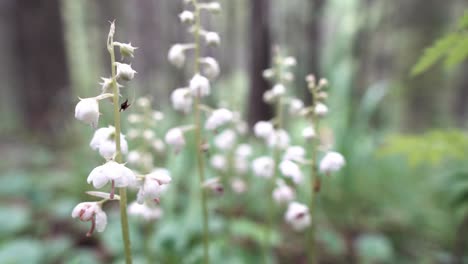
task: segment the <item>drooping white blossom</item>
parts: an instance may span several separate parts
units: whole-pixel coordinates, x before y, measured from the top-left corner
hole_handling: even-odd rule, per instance
[[[212,80],[216,79],[219,76],[220,72],[220,67],[218,63],[214,58],[210,57],[204,57],[206,58],[201,58],[200,61],[202,64],[202,71],[204,75],[205,76],[209,79]]]
[[[245,144],[240,144],[236,149],[236,153],[235,151],[236,156],[244,158],[247,158],[252,155],[252,147],[248,144],[247,144],[243,143]]]
[[[325,155],[320,162],[319,169],[322,173],[328,174],[339,171],[345,164],[346,163],[344,158],[340,153],[332,151],[328,151]]]
[[[199,74],[195,74],[191,80],[190,79],[189,88],[193,96],[197,96],[204,97],[209,95],[210,93],[210,85],[209,80],[205,77]]]
[[[228,130],[225,130],[216,136],[214,140],[214,143],[217,148],[221,150],[228,150],[232,148],[233,148],[234,145],[237,137],[235,132],[231,129],[226,129]]]
[[[174,44],[170,49],[168,53],[168,61],[172,64],[178,68],[181,68],[184,64],[186,60],[185,51],[185,49],[183,45],[181,44]]]
[[[311,218],[308,207],[305,205],[294,201],[289,204],[289,205],[287,210],[285,214],[285,221],[292,226],[292,228],[296,231],[301,231],[308,227],[311,223]]]
[[[94,150],[98,150],[99,154],[104,158],[108,160],[113,158],[116,153],[115,130],[116,129],[112,126],[104,127],[96,130],[90,143],[90,147]],[[122,154],[127,154],[128,150],[128,145],[124,135],[120,133],[120,145]]]
[[[97,167],[92,170],[87,178],[87,182],[90,184],[92,183],[95,188],[99,189],[105,186],[107,183],[112,182],[112,187],[125,187],[134,185],[136,181],[136,177],[134,173],[123,164],[120,164],[112,160],[111,160],[102,165]]]
[[[234,178],[231,182],[231,187],[234,192],[240,194],[240,193],[244,193],[247,189],[247,185],[245,181],[243,179],[239,178]]]
[[[179,14],[179,18],[182,23],[193,23],[195,18],[194,13],[190,11],[186,10],[185,10]]]
[[[142,204],[140,204],[137,202],[132,202],[128,207],[128,211],[129,215],[133,215],[137,217],[139,217],[146,221],[152,221],[160,219],[163,215],[163,210],[159,207],[154,206],[150,207],[146,203]]]
[[[304,107],[304,103],[299,99],[295,98],[290,101],[289,113],[293,115],[299,115],[303,109]]]
[[[233,119],[233,113],[227,109],[223,108],[221,108],[213,111],[206,121],[205,125],[205,129],[210,130],[215,130],[220,127],[232,121]]]
[[[291,146],[287,148],[285,153],[283,156],[283,160],[290,160],[296,162],[300,162],[304,161],[305,151],[305,150],[303,147],[299,146]]]
[[[302,171],[301,171],[299,166],[295,163],[290,160],[283,160],[280,164],[279,168],[280,168],[281,173],[286,177],[288,177],[292,179],[294,183],[298,184],[302,182],[303,180],[303,176]]]
[[[304,137],[304,139],[308,140],[312,139],[316,137],[316,133],[314,127],[310,126],[305,127],[302,131],[302,137]]]
[[[284,85],[279,83],[279,84],[274,85],[272,89],[272,93],[274,97],[278,97],[284,95],[286,91],[286,89]]]
[[[161,194],[167,187],[167,186],[171,181],[170,172],[166,169],[160,168],[156,168],[150,173],[144,176],[144,181],[139,190],[137,196],[137,203],[143,204],[145,200],[150,200],[159,203],[159,199]]]
[[[207,45],[219,45],[221,41],[219,36],[218,33],[214,32],[205,32],[204,36],[206,41]]]
[[[189,89],[185,88],[177,88],[172,92],[171,97],[171,101],[172,105],[175,110],[180,111],[186,113],[190,112],[192,108],[193,99],[192,98]]]
[[[279,204],[283,204],[291,201],[295,199],[295,193],[293,189],[281,180],[279,180],[278,179],[276,188],[273,191],[272,195],[274,200]]]
[[[267,178],[271,178],[273,175],[275,171],[275,166],[274,161],[271,157],[265,156],[257,158],[253,160],[252,167],[253,171],[256,176]]]
[[[227,169],[227,162],[226,157],[220,154],[216,154],[212,156],[211,155],[210,162],[211,166],[216,170],[225,172]]]
[[[287,132],[283,129],[277,129],[279,130],[274,130],[267,138],[267,143],[270,148],[275,148],[284,149],[288,147],[290,142],[290,138]]]
[[[165,138],[165,142],[169,145],[173,146],[175,150],[176,153],[180,151],[185,145],[185,140],[182,129],[178,128],[172,128],[166,133]]]
[[[263,138],[267,138],[274,132],[274,128],[272,123],[267,121],[258,121],[254,126],[254,132],[257,137]]]
[[[78,218],[82,221],[86,222],[91,221],[92,223],[91,229],[88,231],[87,236],[91,236],[95,228],[99,232],[103,232],[107,224],[107,217],[106,213],[102,210],[101,205],[96,202],[82,202],[75,206],[72,212],[72,218]]]
[[[328,112],[328,108],[325,104],[321,103],[317,103],[317,105],[316,105],[314,110],[316,115],[320,117],[321,117],[325,116]]]
[[[86,98],[84,99],[80,99],[75,108],[75,118],[85,123],[90,125],[94,128],[96,128],[98,123],[100,113],[99,112],[99,103],[97,99],[98,98]]]

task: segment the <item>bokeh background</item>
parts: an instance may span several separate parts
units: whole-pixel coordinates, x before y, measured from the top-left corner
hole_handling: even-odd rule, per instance
[[[318,225],[319,263],[466,263],[468,255],[468,136],[466,132],[468,107],[467,28],[460,28],[460,20],[468,6],[467,0],[221,0],[223,13],[203,20],[204,24],[220,33],[222,41],[221,47],[207,49],[206,53],[218,59],[223,71],[208,102],[217,105],[227,105],[241,112],[249,124],[271,117],[272,112],[259,95],[270,87],[260,73],[270,65],[272,46],[278,45],[288,54],[297,58],[296,80],[288,92],[309,102],[304,77],[309,73],[329,79],[330,114],[324,124],[334,129],[335,146],[347,159],[345,170],[327,183],[318,201],[320,210],[313,217]],[[181,72],[167,62],[167,52],[172,44],[189,40],[176,15],[184,9],[183,0],[1,0],[0,5],[0,56],[3,62],[0,68],[0,220],[0,263],[120,263],[122,256],[117,208],[109,208],[110,224],[104,233],[87,239],[84,235],[87,224],[71,219],[70,214],[75,203],[90,199],[84,192],[92,188],[84,182],[90,170],[102,161],[87,146],[93,130],[74,120],[74,107],[79,97],[93,97],[99,90],[100,77],[110,75],[109,57],[105,46],[109,22],[116,19],[117,28],[116,41],[130,42],[139,48],[131,65],[139,74],[124,92],[126,97],[149,96],[154,108],[167,114],[165,119],[156,132],[161,138],[170,126],[191,120],[172,111],[168,99],[173,89],[184,86],[191,75],[190,69]],[[190,175],[195,165],[188,149],[178,155],[167,154],[163,161],[173,174],[175,181],[163,206],[165,215],[152,226],[132,218],[132,240],[137,262],[146,263],[145,252],[151,251],[158,263],[197,263],[201,255],[200,215],[196,209],[196,175]],[[213,263],[258,263],[261,259],[261,244],[264,219],[261,212],[267,205],[254,191],[239,195],[224,195],[213,200],[214,221]],[[305,263],[304,237],[283,225],[278,210],[277,243],[271,257],[278,263]],[[454,31],[462,36],[461,44],[447,43],[445,50],[459,52],[416,75],[410,73],[427,48]],[[100,124],[110,123],[110,106],[105,106]],[[298,131],[295,122],[289,122],[290,131]],[[262,184],[251,178],[252,190]],[[433,55],[435,61],[446,53]],[[249,139],[255,147],[261,142]]]

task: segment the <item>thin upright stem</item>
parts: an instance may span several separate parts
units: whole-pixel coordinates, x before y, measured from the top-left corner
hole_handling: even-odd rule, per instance
[[[209,223],[207,201],[207,194],[203,184],[205,180],[204,169],[204,156],[201,147],[203,143],[202,134],[201,113],[200,109],[201,101],[201,92],[198,88],[197,95],[195,98],[194,110],[195,128],[196,126],[195,135],[196,149],[197,163],[201,196],[201,204],[203,219],[203,241],[204,263],[209,264],[210,263],[209,250]],[[200,14],[200,9],[197,0],[192,0],[195,10],[194,14],[195,18],[194,31],[195,48],[194,53],[194,57],[195,63],[194,67],[195,75],[199,73],[200,64],[199,61],[201,51],[200,50],[200,33],[201,29]]]
[[[119,102],[119,89],[116,78],[115,60],[115,56],[113,40],[113,36],[110,36],[108,42],[108,49],[111,58],[112,78],[113,99],[114,113],[115,138],[116,146],[116,154],[115,159],[117,163],[122,163],[121,146],[120,133],[121,135],[121,128]],[[132,264],[131,246],[130,241],[128,224],[127,205],[127,195],[126,188],[119,188],[120,202],[120,209],[121,225],[124,247],[126,264]]]

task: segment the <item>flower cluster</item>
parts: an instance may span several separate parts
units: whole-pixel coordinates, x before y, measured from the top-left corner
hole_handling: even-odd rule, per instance
[[[128,154],[128,144],[125,135],[120,133],[120,112],[128,108],[128,100],[120,106],[119,102],[120,90],[124,86],[119,83],[131,81],[137,72],[132,69],[131,65],[123,62],[115,62],[114,48],[119,46],[122,59],[133,58],[136,48],[129,43],[127,44],[113,41],[115,30],[115,24],[111,23],[107,43],[107,47],[111,56],[112,66],[112,76],[108,78],[102,78],[101,89],[101,94],[95,97],[80,99],[75,108],[75,116],[78,120],[97,128],[99,119],[99,104],[103,99],[112,98],[114,106],[114,124],[96,129],[89,145],[92,149],[97,151],[105,160],[104,164],[96,167],[88,175],[87,182],[97,189],[103,188],[110,185],[110,192],[88,192],[88,194],[104,199],[96,202],[84,202],[79,204],[73,209],[72,217],[91,222],[91,228],[87,235],[91,235],[95,229],[100,233],[105,229],[107,222],[107,217],[101,206],[108,201],[117,200],[126,207],[126,200],[121,200],[120,196],[115,193],[115,188],[139,187],[139,200],[150,199],[159,201],[159,195],[161,191],[171,180],[168,172],[162,173],[153,171],[145,175],[140,175],[129,169],[123,161],[123,155]],[[148,130],[143,133],[146,138],[153,139],[152,131]],[[142,107],[147,104],[143,98],[137,102]]]

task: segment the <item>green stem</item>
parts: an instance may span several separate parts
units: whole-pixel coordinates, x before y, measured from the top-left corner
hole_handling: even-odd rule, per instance
[[[111,59],[112,77],[113,99],[114,113],[115,137],[116,147],[116,154],[115,161],[122,164],[121,145],[120,138],[121,130],[119,102],[119,88],[117,84],[116,76],[115,63],[115,56],[113,40],[113,36],[110,36],[110,38],[108,41],[108,50],[110,54]],[[126,188],[119,188],[120,202],[120,211],[121,223],[122,235],[124,244],[125,256],[126,264],[131,264],[132,262],[131,250],[129,232],[128,226],[127,205],[127,195]]]
[[[314,210],[315,210],[315,197],[318,193],[317,189],[320,179],[318,175],[317,154],[317,147],[319,143],[319,139],[317,134],[316,142],[311,142],[311,162],[312,164],[310,174],[310,197],[309,212],[312,218],[315,218]],[[309,228],[308,236],[309,242],[309,247],[308,254],[309,264],[316,264],[315,245],[315,220],[312,220],[311,224]],[[318,120],[316,114],[312,113],[311,119],[311,123],[313,126],[316,122],[314,129],[318,132]],[[315,103],[317,96],[315,89],[311,92],[312,98],[312,109],[316,108],[315,107]]]
[[[196,126],[195,135],[196,147],[197,163],[199,179],[199,183],[201,194],[201,204],[203,219],[203,238],[204,260],[205,264],[210,264],[209,249],[209,225],[207,201],[207,194],[203,184],[205,180],[204,169],[204,157],[201,149],[202,143],[202,137],[201,110],[200,112],[201,99],[200,88],[196,97],[195,98],[194,110],[195,128]],[[197,75],[200,67],[199,60],[201,51],[200,50],[200,32],[201,28],[200,15],[200,10],[198,5],[197,0],[192,0],[195,8],[194,16],[195,15],[194,33],[195,45],[194,55],[195,65],[194,70]]]

